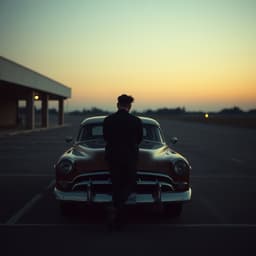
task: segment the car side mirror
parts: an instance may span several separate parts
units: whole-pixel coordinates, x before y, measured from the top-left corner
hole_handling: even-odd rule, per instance
[[[176,137],[171,137],[170,141],[172,144],[176,144],[178,142],[178,138]]]
[[[68,135],[65,139],[65,142],[68,143],[72,143],[73,141],[73,137],[69,136]]]

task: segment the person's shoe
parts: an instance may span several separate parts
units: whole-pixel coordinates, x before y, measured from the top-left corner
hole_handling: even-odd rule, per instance
[[[117,212],[116,208],[112,207],[109,207],[107,210],[107,226],[109,231],[113,231],[115,229],[115,225],[117,217]]]
[[[113,230],[116,231],[121,231],[123,228],[123,216],[121,210],[122,209],[118,209],[117,212],[115,219],[113,225],[114,223],[113,228]]]

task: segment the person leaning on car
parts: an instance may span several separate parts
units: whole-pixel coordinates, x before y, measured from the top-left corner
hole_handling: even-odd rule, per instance
[[[118,111],[115,113],[108,116],[104,119],[103,130],[104,138],[106,142],[105,153],[105,158],[109,165],[113,189],[112,190],[113,204],[114,208],[117,212],[115,218],[117,218],[121,207],[131,194],[135,192],[136,178],[136,165],[138,158],[139,145],[142,140],[143,135],[142,124],[139,118],[129,113],[133,101],[134,101],[133,97],[124,94],[119,96],[117,105]]]

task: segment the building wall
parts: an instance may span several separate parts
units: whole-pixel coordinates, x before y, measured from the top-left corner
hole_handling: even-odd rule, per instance
[[[5,127],[7,128],[16,126],[17,112],[17,105],[16,100],[6,99],[1,99],[0,102],[0,127]]]

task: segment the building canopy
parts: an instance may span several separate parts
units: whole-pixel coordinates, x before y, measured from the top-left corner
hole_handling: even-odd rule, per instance
[[[34,100],[42,100],[42,127],[48,127],[48,100],[57,100],[59,103],[59,115],[58,122],[60,125],[64,123],[64,100],[71,97],[71,88],[26,67],[0,56],[0,117],[1,115],[0,123],[0,127],[11,127],[18,126],[19,118],[18,104],[19,100],[26,100],[26,128],[31,129],[35,128],[34,107]]]

